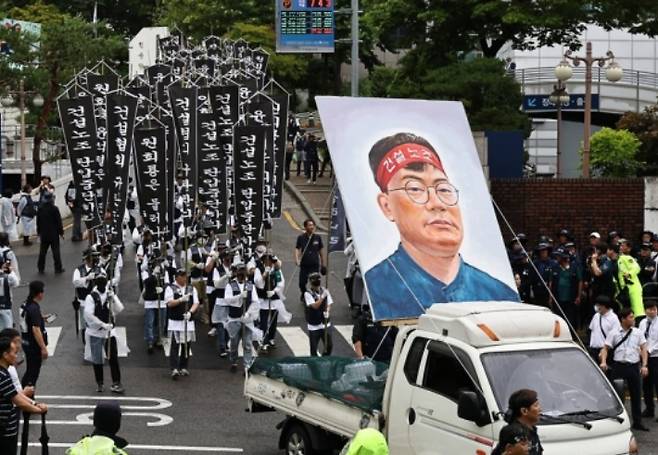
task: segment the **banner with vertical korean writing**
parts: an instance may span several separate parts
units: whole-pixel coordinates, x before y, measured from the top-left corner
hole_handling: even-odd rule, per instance
[[[215,233],[226,233],[227,215],[225,170],[224,154],[221,149],[218,124],[214,113],[199,113],[199,154],[198,158],[199,174],[199,200],[207,209],[207,220]]]
[[[328,247],[328,253],[336,252],[337,251],[343,253],[345,247],[346,219],[344,207],[338,186],[334,184],[334,190],[332,193],[332,201],[330,217],[330,227]]]
[[[197,121],[198,87],[182,87],[178,85],[171,85],[169,89],[169,95],[172,108],[178,143],[178,152],[180,156],[181,165],[180,172],[183,176],[184,183],[183,200],[183,223],[188,227],[192,224],[195,196],[197,189]]]
[[[81,195],[83,216],[88,226],[97,225],[100,221],[97,203],[95,173],[97,163],[95,159],[96,153],[96,130],[93,101],[90,96],[76,98],[62,99],[58,100],[58,109],[69,157],[71,162],[73,181],[77,192]]]
[[[270,215],[272,208],[272,196],[274,169],[274,148],[273,109],[272,100],[261,94],[256,94],[250,100],[248,104],[245,104],[245,120],[247,125],[254,126],[261,126],[265,128],[265,143],[263,165],[263,204],[264,214]]]
[[[105,191],[106,203],[106,211],[111,213],[112,221],[109,234],[111,243],[119,245],[122,241],[122,222],[126,206],[130,158],[133,142],[133,133],[137,108],[137,99],[127,94],[114,93],[107,96],[107,150]]]
[[[280,219],[282,212],[282,204],[284,180],[287,130],[288,123],[287,122],[289,106],[289,95],[286,93],[269,95],[273,101],[274,153],[274,170],[271,195],[272,201],[270,215],[273,219]]]
[[[265,139],[267,128],[259,126],[236,126],[234,130],[235,206],[236,223],[241,230],[244,249],[246,258],[252,253],[252,247],[259,237],[263,221],[263,164],[265,148]]]
[[[159,238],[163,239],[163,233],[167,227],[167,189],[166,166],[167,133],[165,127],[161,126],[153,128],[136,128],[134,134],[134,144],[136,155],[136,164],[138,180],[138,193],[141,213],[147,227]]]
[[[233,127],[237,122],[239,117],[238,86],[234,85],[227,85],[225,86],[214,86],[210,87],[210,99],[212,108],[219,127],[220,148],[224,156],[226,191],[227,214],[232,207],[234,183],[233,146]]]

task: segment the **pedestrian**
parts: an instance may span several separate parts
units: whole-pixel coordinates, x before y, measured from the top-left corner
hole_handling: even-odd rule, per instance
[[[631,400],[632,428],[641,431],[650,431],[642,424],[641,409],[642,390],[641,377],[648,376],[648,359],[646,339],[643,332],[634,327],[635,321],[635,316],[631,308],[623,308],[619,313],[621,328],[615,332],[609,333],[600,355],[601,359],[600,367],[603,371],[612,370],[610,374],[611,379],[624,379],[628,388]],[[608,365],[607,360],[609,350],[613,355],[613,365]]]
[[[254,271],[254,282],[259,300],[260,307],[259,320],[259,327],[263,334],[263,339],[261,345],[261,350],[266,351],[271,348],[275,348],[275,337],[279,319],[286,322],[290,321],[292,315],[286,311],[283,302],[285,298],[284,292],[285,288],[285,280],[281,271],[281,262],[269,250],[260,258]]]
[[[307,179],[307,183],[315,184],[317,179],[319,158],[318,151],[318,146],[316,138],[313,134],[309,134],[307,139],[304,145],[305,159],[305,176]]]
[[[508,409],[505,418],[508,424],[501,429],[498,443],[490,455],[515,455],[519,454],[536,455],[542,455],[543,449],[538,434],[536,426],[540,419],[542,410],[538,398],[537,392],[529,389],[521,389],[511,394],[509,398]]]
[[[18,350],[9,337],[0,338],[0,419],[3,423],[0,427],[0,454],[16,454],[18,442],[19,409],[27,413],[34,414],[42,414],[47,412],[48,408],[46,404],[36,402],[17,390],[14,386],[8,368],[16,365]]]
[[[319,271],[322,275],[326,275],[325,259],[323,253],[323,244],[322,239],[319,235],[315,234],[315,224],[313,220],[307,219],[303,224],[305,232],[297,237],[295,251],[294,253],[296,264],[299,268],[299,287],[301,295],[300,300],[305,304],[304,293],[305,293],[309,274]]]
[[[170,283],[166,271],[163,267],[152,260],[150,264],[147,262],[142,270],[144,311],[144,336],[147,346],[147,353],[152,354],[156,345],[161,345],[161,338],[164,334],[167,320],[166,305],[163,288]]]
[[[76,327],[82,330],[82,338],[84,344],[86,328],[84,314],[84,305],[87,297],[94,287],[95,276],[101,272],[96,263],[96,255],[92,249],[86,249],[83,253],[83,263],[74,270],[72,279],[72,283],[74,287],[75,296],[73,304],[77,319],[76,323]]]
[[[613,310],[613,302],[609,296],[605,295],[600,295],[596,297],[594,306],[596,313],[591,320],[589,325],[590,335],[588,351],[593,359],[597,364],[601,364],[600,354],[602,349],[609,334],[617,332],[621,327],[619,319]]]
[[[306,307],[306,317],[308,333],[310,345],[310,356],[318,356],[318,348],[320,340],[323,340],[323,356],[331,355],[333,346],[331,332],[330,312],[333,301],[328,289],[321,287],[321,275],[318,273],[313,273],[309,275],[308,288],[304,295]]]
[[[43,204],[47,194],[50,194],[50,196],[54,196],[54,192],[55,190],[51,182],[51,178],[44,174],[41,178],[40,184],[38,188],[39,200],[39,208]]]
[[[66,451],[66,455],[101,455],[99,454],[128,455],[123,449],[129,444],[125,439],[117,435],[121,425],[121,410],[118,402],[102,402],[96,405],[93,415],[93,421],[94,429],[91,435],[85,436],[72,447]]]
[[[321,164],[320,171],[318,175],[319,178],[322,178],[324,175],[326,167],[330,166],[329,177],[333,177],[333,164],[331,160],[331,156],[327,147],[326,140],[322,140],[319,144],[318,147],[320,151],[321,160]]]
[[[37,210],[36,205],[31,195],[32,189],[31,185],[27,184],[23,186],[17,208],[17,213],[20,218],[21,228],[22,226],[23,246],[29,246],[33,244],[30,241],[30,237],[36,234],[36,220]]]
[[[16,215],[14,206],[12,200],[13,194],[11,189],[6,189],[2,194],[2,198],[0,198],[0,230],[8,234],[10,242],[18,239],[16,224]]]
[[[14,272],[11,265],[11,261],[7,260],[4,263],[0,264],[0,330],[13,327],[12,293],[11,289],[17,287],[19,284],[19,280],[17,276]]]
[[[241,263],[235,265],[235,279],[231,280],[225,289],[224,302],[228,308],[227,330],[230,338],[229,347],[230,372],[237,372],[238,347],[241,341],[243,348],[243,364],[246,371],[250,367],[254,359],[253,346],[255,326],[254,322],[259,318],[259,301],[255,286],[247,280],[247,268],[245,264]]]
[[[64,237],[63,226],[61,216],[58,208],[54,205],[53,194],[47,191],[43,195],[41,204],[37,214],[37,231],[40,237],[40,249],[38,261],[38,269],[39,273],[44,273],[46,256],[48,249],[51,248],[54,262],[55,273],[59,274],[65,272],[61,260],[59,239]]]
[[[103,273],[94,279],[94,288],[85,299],[84,308],[84,315],[86,326],[85,360],[92,363],[95,379],[97,386],[96,391],[100,393],[104,391],[104,374],[103,367],[106,356],[109,362],[112,382],[111,392],[119,394],[126,392],[121,383],[121,375],[118,358],[118,347],[115,329],[115,315],[118,311],[114,304],[114,295],[112,290],[108,285],[108,279]]]
[[[43,361],[47,359],[49,355],[47,348],[48,342],[48,338],[44,320],[41,310],[41,303],[43,300],[45,287],[43,281],[32,281],[29,285],[29,292],[25,303],[21,308],[21,322],[23,350],[25,354],[26,362],[26,370],[22,378],[22,383],[23,387],[30,386],[36,387]]]
[[[208,273],[209,280],[212,275],[214,305],[212,306],[211,321],[214,326],[218,347],[220,357],[225,357],[229,354],[227,348],[229,339],[228,332],[228,307],[225,302],[226,288],[233,276],[233,271],[231,267],[233,260],[231,253],[227,248],[220,249],[217,257],[212,256],[208,259],[213,265],[213,270]]]
[[[23,388],[15,365],[10,365],[7,369],[12,379],[12,382],[17,391],[22,393],[30,398],[34,398],[34,386],[28,386]],[[20,353],[22,346],[22,339],[19,331],[13,328],[8,328],[0,331],[0,338],[9,338],[14,346],[16,347],[18,353]]]
[[[295,147],[296,174],[299,177],[301,173],[302,166],[305,161],[305,155],[304,148],[306,141],[305,135],[304,134],[304,130],[300,129],[297,134],[294,145]]]
[[[83,205],[81,196],[75,187],[73,180],[71,180],[68,185],[65,195],[65,201],[71,212],[73,220],[71,241],[75,242],[82,241],[83,237],[82,228],[82,215]]]
[[[5,262],[10,261],[13,270],[20,282],[20,277],[19,266],[18,261],[15,254],[12,249],[10,243],[8,233],[0,232],[0,264],[4,264]]]
[[[352,341],[357,359],[370,359],[381,362],[390,363],[394,345],[398,330],[395,326],[384,327],[379,323],[373,321],[369,306],[366,304],[361,308],[361,313],[355,322],[352,333]]]
[[[655,417],[655,411],[654,396],[658,391],[658,319],[656,318],[658,314],[657,299],[653,296],[645,299],[644,303],[646,318],[639,322],[638,330],[643,333],[647,342],[648,365],[648,375],[643,378],[643,396],[645,405],[645,409],[642,414],[642,417]]]
[[[189,376],[188,364],[189,358],[189,344],[196,341],[194,322],[191,317],[199,307],[199,298],[195,287],[188,286],[188,278],[185,270],[181,269],[176,271],[174,283],[167,286],[164,297],[167,307],[167,323],[170,342],[170,356],[171,378],[176,381],[179,376]]]
[[[635,258],[630,255],[632,248],[632,243],[626,239],[619,239],[620,254],[618,260],[618,274],[619,300],[623,306],[630,307],[633,311],[635,317],[644,317],[644,309],[642,299],[642,286],[639,279],[640,267]]]

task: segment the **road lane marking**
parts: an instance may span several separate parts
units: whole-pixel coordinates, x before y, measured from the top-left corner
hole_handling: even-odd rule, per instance
[[[61,334],[62,327],[48,327],[47,330],[48,340],[48,344],[47,348],[49,357],[53,357],[55,353],[56,347]]]
[[[179,451],[188,453],[193,452],[224,453],[244,453],[244,449],[240,448],[222,447],[194,446],[153,445],[130,444],[126,448],[131,454],[135,451]],[[71,443],[67,443],[49,442],[48,445],[51,448],[69,448],[76,444],[75,442]],[[39,442],[28,443],[28,447],[34,447],[41,448],[41,443]],[[19,441],[18,445],[20,448],[21,444]]]
[[[308,335],[299,327],[278,327],[278,331],[292,352],[294,356],[308,356],[310,352],[310,345]]]
[[[66,395],[39,395],[39,399],[47,401],[67,400],[78,401],[99,401],[103,400],[128,402],[132,401],[137,402],[155,402],[152,406],[127,405],[122,403],[122,409],[131,410],[159,410],[168,408],[172,406],[172,402],[163,398],[150,397],[110,396],[112,397],[98,396]],[[94,409],[96,404],[92,405],[63,404],[49,403],[49,408],[87,409]]]
[[[125,412],[122,407],[122,418],[127,416],[130,417],[144,417],[153,419],[157,419],[154,421],[147,421],[146,426],[149,427],[165,426],[170,424],[174,421],[173,417],[159,413],[135,412]],[[93,426],[93,412],[78,414],[75,418],[75,420],[47,420],[47,425],[82,425]],[[41,425],[41,422],[37,420],[30,420],[30,425]]]
[[[286,210],[285,209],[282,213],[285,218],[288,222],[292,228],[298,231],[302,231],[302,229],[296,222],[290,213]]]

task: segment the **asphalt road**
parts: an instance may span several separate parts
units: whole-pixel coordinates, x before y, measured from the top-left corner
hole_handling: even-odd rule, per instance
[[[143,338],[143,309],[137,304],[138,287],[134,262],[134,247],[126,247],[119,296],[127,309],[117,317],[117,325],[124,327],[131,352],[120,360],[123,383],[127,394],[117,397],[107,391],[101,394],[95,393],[95,383],[91,366],[84,363],[82,342],[76,337],[71,302],[73,294],[71,279],[74,268],[81,263],[82,243],[70,243],[68,230],[62,246],[62,257],[66,272],[61,275],[54,275],[51,258],[47,261],[46,275],[38,275],[36,269],[38,243],[30,247],[15,246],[23,282],[41,278],[46,284],[46,296],[42,310],[59,314],[49,330],[54,354],[44,365],[36,394],[52,407],[48,415],[51,454],[63,454],[66,447],[92,430],[90,414],[97,400],[119,398],[125,413],[120,434],[130,442],[128,453],[135,454],[178,453],[182,454],[239,453],[254,455],[273,455],[282,453],[277,447],[279,434],[274,426],[284,418],[276,413],[249,414],[245,412],[245,401],[242,396],[243,376],[239,373],[230,373],[228,361],[218,357],[214,339],[206,336],[209,327],[197,323],[198,342],[193,345],[193,356],[190,362],[191,376],[174,382],[169,377],[168,360],[160,350],[149,356]],[[272,248],[283,261],[284,275],[287,281],[287,308],[295,315],[289,327],[305,328],[302,305],[298,302],[297,278],[292,255],[298,227],[304,217],[299,208],[285,196],[284,208],[288,216],[276,221],[270,236]],[[342,283],[346,260],[341,254],[333,254],[330,259],[329,286],[335,300],[332,318],[337,326],[349,326],[351,322]],[[644,419],[652,432],[637,434],[643,455],[658,455],[658,423]],[[278,334],[276,351],[267,355],[279,357],[291,355],[294,349],[304,349],[304,345],[290,344]],[[334,355],[352,355],[351,347],[344,337],[334,332]],[[39,424],[31,425],[30,454],[41,454],[38,446]],[[14,292],[14,302],[21,302],[28,291],[23,286]],[[109,383],[109,367],[105,367],[106,383]]]

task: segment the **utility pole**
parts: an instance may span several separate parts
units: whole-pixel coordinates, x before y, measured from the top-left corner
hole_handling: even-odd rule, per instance
[[[351,34],[352,39],[351,58],[351,97],[359,97],[359,4],[358,0],[351,0],[352,19]]]

